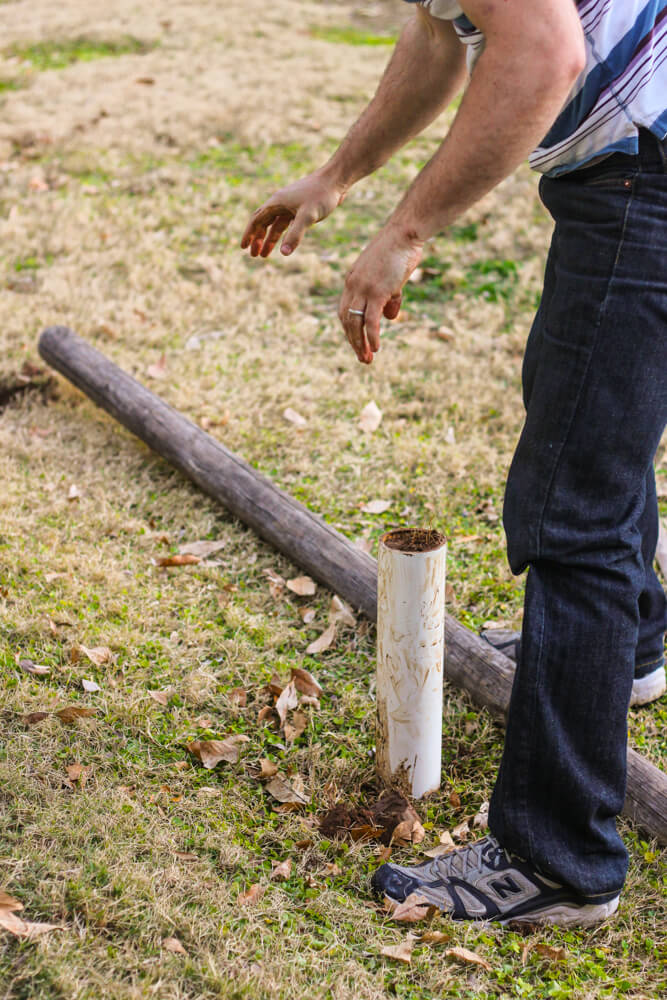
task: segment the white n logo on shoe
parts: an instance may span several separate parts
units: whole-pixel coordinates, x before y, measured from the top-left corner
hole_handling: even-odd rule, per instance
[[[488,888],[493,890],[498,898],[505,899],[514,894],[521,893],[523,889],[516,882],[511,875],[507,875],[504,879],[496,879],[488,884]]]
[[[502,905],[506,899],[512,898],[512,906],[540,895],[539,887],[515,868],[505,873],[491,872],[474,881],[475,888],[487,894],[494,903]]]

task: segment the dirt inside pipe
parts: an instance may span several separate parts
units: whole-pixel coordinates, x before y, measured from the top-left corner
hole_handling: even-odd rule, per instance
[[[387,548],[407,553],[417,553],[437,550],[446,543],[446,537],[440,532],[434,529],[412,528],[405,528],[391,531],[382,536],[381,541]]]

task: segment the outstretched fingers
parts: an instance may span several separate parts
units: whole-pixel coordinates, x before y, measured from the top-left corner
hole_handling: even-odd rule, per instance
[[[316,213],[309,208],[301,207],[296,213],[286,233],[281,246],[281,253],[286,256],[291,254],[299,245],[305,232],[317,219]]]
[[[292,217],[287,214],[282,214],[276,218],[264,240],[260,255],[264,258],[268,257],[275,247],[283,233],[289,225]]]
[[[241,240],[241,249],[250,248],[251,256],[258,256],[261,250],[268,230],[285,211],[278,206],[267,203],[253,213]]]

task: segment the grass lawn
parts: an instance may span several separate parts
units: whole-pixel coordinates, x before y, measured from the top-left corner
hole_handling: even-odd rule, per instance
[[[394,924],[369,896],[369,875],[382,860],[378,843],[330,839],[318,830],[318,817],[340,802],[362,807],[374,802],[374,628],[358,616],[338,625],[334,642],[319,654],[305,650],[329,625],[332,595],[322,588],[302,598],[282,584],[300,573],[59,378],[46,389],[2,394],[20,378],[42,382],[35,342],[44,325],[64,322],[357,543],[372,551],[387,528],[416,524],[438,528],[449,536],[448,609],[469,627],[520,621],[523,582],[508,573],[500,518],[504,478],[521,424],[521,354],[539,292],[550,227],[529,171],[521,169],[428,248],[420,281],[409,284],[403,309],[370,369],[358,365],[337,328],[336,302],[345,271],[443,135],[442,121],[356,190],[290,260],[252,261],[237,249],[247,216],[276,186],[321,162],[373,89],[405,11],[398,0],[360,8],[291,0],[146,5],[110,0],[101,12],[87,0],[61,5],[16,0],[4,5],[0,63],[0,445],[4,485],[0,514],[0,889],[23,903],[22,918],[58,927],[27,941],[0,930],[1,1000],[200,1000],[252,998],[657,998],[667,991],[665,853],[623,822],[632,862],[617,919],[590,931],[512,931],[432,920],[442,943],[417,940],[408,966],[380,953],[427,926]],[[413,862],[488,800],[502,745],[502,730],[460,692],[446,688],[442,790],[416,806],[427,835],[420,844],[394,845],[392,858]],[[316,675],[324,695],[291,715],[291,741],[261,710],[272,701],[268,686],[300,667]],[[667,750],[665,701],[631,713],[631,743],[663,768]],[[204,769],[185,744],[235,736],[240,759]],[[260,775],[274,764],[307,802],[295,810],[283,810]],[[184,545],[203,540],[223,543],[195,565],[160,566]],[[360,410],[373,400],[383,413],[380,427],[370,435],[359,428]],[[658,491],[667,514],[667,467],[663,448],[658,461]],[[487,964],[467,964],[446,951],[464,946]],[[93,711],[68,721],[54,714],[69,706]],[[376,498],[391,502],[381,516],[361,510]],[[289,407],[305,418],[302,426],[284,418]]]

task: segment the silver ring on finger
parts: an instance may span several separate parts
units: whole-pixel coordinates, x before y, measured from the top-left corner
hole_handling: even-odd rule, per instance
[[[363,309],[357,309],[349,308],[348,310],[348,314],[357,315],[364,317],[365,315],[365,310]]]

